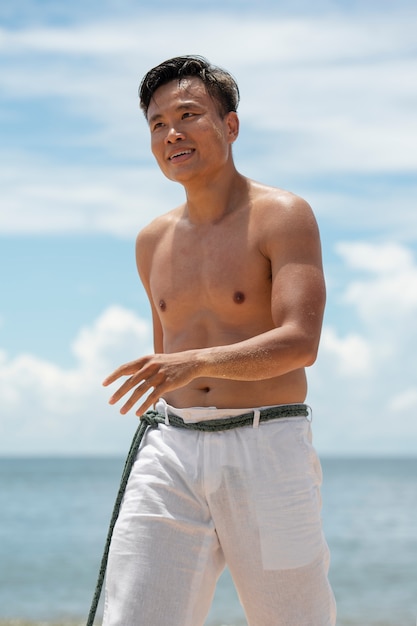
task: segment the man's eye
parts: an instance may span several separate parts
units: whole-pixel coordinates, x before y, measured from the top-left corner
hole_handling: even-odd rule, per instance
[[[195,115],[191,112],[187,112],[183,114],[182,118],[184,119],[189,117],[193,117],[191,116]]]

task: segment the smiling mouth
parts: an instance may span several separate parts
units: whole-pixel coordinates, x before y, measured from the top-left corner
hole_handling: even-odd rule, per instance
[[[190,149],[188,150],[186,150],[180,151],[170,156],[169,159],[170,161],[182,156],[188,155],[192,153],[192,150]]]

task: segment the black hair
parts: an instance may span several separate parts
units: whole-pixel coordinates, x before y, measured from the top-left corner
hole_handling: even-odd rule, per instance
[[[156,90],[164,84],[176,79],[180,82],[185,77],[198,77],[204,84],[209,94],[218,105],[220,114],[224,116],[231,111],[236,111],[239,103],[240,96],[237,83],[230,73],[212,64],[202,56],[179,56],[165,61],[147,72],[141,82],[139,89],[140,106],[146,117],[150,102]]]

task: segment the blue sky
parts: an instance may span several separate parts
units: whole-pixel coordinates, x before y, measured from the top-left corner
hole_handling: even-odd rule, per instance
[[[70,2],[19,0],[0,6],[0,454],[124,454],[136,425],[135,416],[122,416],[106,403],[109,391],[101,388],[101,379],[117,365],[152,349],[149,308],[134,266],[134,241],[138,230],[152,218],[182,201],[182,187],[164,180],[150,154],[148,130],[137,103],[137,87],[145,71],[162,60],[180,54],[202,54],[233,72],[241,88],[241,133],[234,150],[238,170],[252,178],[296,192],[312,204],[321,230],[328,294],[328,300],[319,359],[309,372],[309,403],[313,406],[315,442],[321,454],[415,454],[417,447],[417,165],[417,45],[415,34],[417,10],[414,2],[263,1],[256,3],[240,1],[201,3],[190,8],[185,2]]]

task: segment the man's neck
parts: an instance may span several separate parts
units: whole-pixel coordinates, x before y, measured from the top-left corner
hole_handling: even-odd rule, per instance
[[[237,209],[241,205],[243,196],[247,190],[248,184],[246,178],[234,170],[229,176],[223,177],[219,180],[211,181],[204,185],[184,185],[186,194],[185,215],[190,222],[196,225],[207,225],[221,221],[227,215]]]

